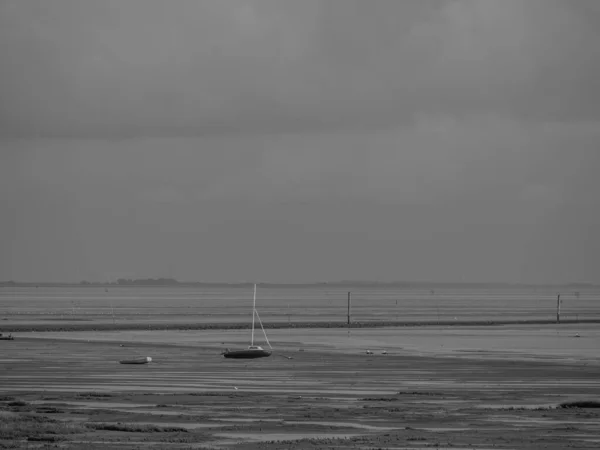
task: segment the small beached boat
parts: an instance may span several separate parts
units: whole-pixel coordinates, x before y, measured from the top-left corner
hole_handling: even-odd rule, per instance
[[[250,359],[263,357],[267,357],[271,355],[271,351],[265,350],[259,346],[249,346],[248,349],[240,350],[233,350],[226,349],[223,355],[226,359],[227,358]]]
[[[119,361],[120,364],[147,364],[151,362],[153,358],[149,357],[139,357],[141,358],[136,358],[132,359],[124,360]]]
[[[270,356],[272,352],[269,350],[264,350],[262,347],[254,345],[254,335],[255,315],[258,319],[267,343],[272,350],[272,348],[267,337],[259,315],[256,309],[256,283],[254,287],[253,313],[252,320],[251,344],[247,349],[235,350],[229,350],[228,348],[222,353],[225,358],[250,359],[265,357]]]

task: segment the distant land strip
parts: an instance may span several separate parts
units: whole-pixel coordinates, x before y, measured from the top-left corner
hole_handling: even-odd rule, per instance
[[[422,288],[445,287],[459,288],[464,287],[485,287],[489,288],[500,287],[508,288],[515,287],[538,287],[548,288],[552,287],[573,288],[600,288],[600,284],[581,282],[548,284],[532,283],[486,282],[446,282],[424,281],[376,281],[345,280],[341,281],[328,281],[297,283],[256,282],[257,286],[261,288],[278,288],[337,287],[341,288],[348,287],[386,287],[409,288],[424,287]],[[88,281],[74,282],[27,282],[10,280],[6,281],[0,281],[0,288],[7,287],[44,287],[48,288],[71,287],[106,288],[111,287],[168,287],[172,288],[181,287],[232,288],[244,288],[253,286],[254,282],[215,282],[193,281],[180,281],[170,278],[150,278],[146,279],[121,279],[111,282],[92,282]]]
[[[485,320],[463,321],[454,320],[450,321],[377,321],[353,322],[350,326],[345,322],[315,322],[277,323],[263,324],[264,328],[271,329],[350,328],[348,329],[391,327],[472,326],[532,325],[554,325],[593,323],[600,323],[600,319],[561,320],[559,324],[554,320],[532,319],[528,320]],[[89,323],[67,324],[0,324],[0,331],[4,333],[13,332],[58,332],[129,330],[227,330],[250,329],[252,325],[243,323],[178,323],[172,324],[166,323],[146,324],[138,322],[136,323]]]

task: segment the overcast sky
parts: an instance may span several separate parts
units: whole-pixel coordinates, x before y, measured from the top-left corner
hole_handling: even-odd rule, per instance
[[[393,280],[545,282],[600,282],[600,1],[589,0],[0,0],[0,280],[104,280],[108,277],[175,277],[181,280],[294,282],[349,279]]]

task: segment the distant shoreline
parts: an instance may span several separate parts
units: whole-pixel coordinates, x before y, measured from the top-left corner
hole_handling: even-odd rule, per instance
[[[559,288],[582,289],[600,288],[600,284],[585,283],[539,284],[489,282],[400,282],[352,281],[339,281],[335,282],[280,283],[261,282],[256,285],[261,288],[306,288],[315,287],[319,288],[328,287],[336,288],[357,287],[361,288],[374,287],[419,288],[520,288]],[[149,279],[145,280],[126,280],[122,282],[91,282],[83,281],[78,283],[74,282],[34,282],[0,281],[0,288],[7,287],[33,287],[56,288],[63,287],[100,288],[117,287],[121,288],[130,287],[169,288],[187,287],[224,288],[244,288],[254,286],[252,282],[191,282],[163,279]]]

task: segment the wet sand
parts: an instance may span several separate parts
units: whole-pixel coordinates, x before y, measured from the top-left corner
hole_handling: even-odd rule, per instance
[[[37,415],[79,425],[83,428],[51,444],[64,448],[197,448],[276,449],[357,448],[418,449],[425,448],[532,449],[597,448],[600,444],[600,409],[556,407],[562,402],[583,399],[600,400],[600,330],[592,324],[532,326],[387,328],[341,329],[278,329],[268,331],[274,350],[272,357],[255,360],[228,360],[219,355],[225,347],[235,348],[248,345],[248,330],[156,331],[140,330],[18,333],[14,341],[0,341],[0,414]],[[135,366],[119,365],[119,359],[151,355],[152,364]],[[0,441],[0,445],[34,448],[45,443],[20,440]]]

